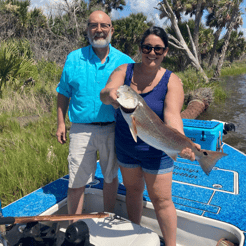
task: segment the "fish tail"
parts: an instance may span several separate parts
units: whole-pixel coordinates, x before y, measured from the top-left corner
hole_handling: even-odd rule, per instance
[[[206,174],[209,175],[213,167],[214,167],[218,160],[225,156],[227,156],[227,154],[225,153],[213,151],[203,150],[201,150],[201,154],[198,159],[198,161],[201,167]]]

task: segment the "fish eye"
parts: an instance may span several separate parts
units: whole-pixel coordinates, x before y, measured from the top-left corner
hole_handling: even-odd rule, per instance
[[[208,153],[204,151],[203,154],[207,156],[208,154]]]

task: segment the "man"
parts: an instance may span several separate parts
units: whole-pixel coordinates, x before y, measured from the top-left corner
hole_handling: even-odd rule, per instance
[[[73,51],[68,56],[63,71],[60,82],[57,87],[58,96],[57,101],[57,111],[58,125],[56,134],[58,141],[63,145],[66,141],[65,115],[69,104],[68,115],[72,124],[69,135],[70,141],[68,161],[69,165],[68,214],[82,214],[85,186],[93,180],[96,168],[97,154],[99,150],[100,158],[100,163],[104,179],[103,195],[104,197],[104,211],[113,212],[118,188],[118,167],[115,154],[114,137],[114,107],[102,104],[100,100],[100,92],[105,86],[110,75],[115,68],[122,64],[134,62],[131,58],[111,46],[110,42],[114,29],[112,25],[110,17],[102,11],[94,11],[89,17],[88,21],[87,32],[90,44],[89,46]]]

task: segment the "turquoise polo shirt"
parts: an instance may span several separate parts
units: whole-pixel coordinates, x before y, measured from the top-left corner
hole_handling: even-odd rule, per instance
[[[69,98],[70,98],[68,113],[69,118],[71,122],[76,123],[108,122],[115,121],[114,115],[115,111],[112,106],[103,104],[100,99],[100,92],[105,86],[111,73],[112,73],[114,69],[123,64],[135,62],[130,57],[116,49],[109,44],[110,50],[105,62],[102,64],[100,60],[94,52],[91,45],[71,52],[67,57],[59,84],[56,89],[57,92]]]

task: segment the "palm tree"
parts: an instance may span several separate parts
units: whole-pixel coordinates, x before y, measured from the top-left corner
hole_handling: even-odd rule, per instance
[[[146,21],[147,17],[142,13],[138,13],[136,14],[130,14],[128,17],[113,21],[113,25],[115,30],[115,32],[113,36],[112,43],[113,46],[119,49],[126,54],[130,56],[134,56],[137,52],[141,37],[144,32],[145,31],[153,24],[151,23]]]
[[[105,8],[105,12],[108,13],[110,13],[113,9],[118,10],[123,10],[123,8],[126,4],[125,0],[96,0],[97,4],[103,4],[101,5]]]
[[[231,63],[234,61],[235,57],[239,58],[240,56],[246,52],[246,40],[242,31],[238,32],[236,31],[232,31],[230,39],[230,43],[229,43],[227,51],[228,51],[228,56],[230,57],[230,61]]]
[[[212,48],[212,45],[214,38],[212,29],[208,29],[206,28],[202,25],[200,25],[199,36],[199,49],[201,56],[201,63],[203,63],[204,59],[205,58],[207,57]]]
[[[190,15],[191,18],[194,14],[195,16],[195,26],[193,30],[193,35],[192,35],[194,43],[195,49],[193,52],[195,56],[199,57],[199,30],[203,13],[205,9],[207,9],[214,5],[215,2],[218,2],[218,0],[173,0],[175,1],[167,0],[170,5],[179,23],[181,22],[181,14]],[[162,12],[160,14],[160,18],[168,17],[167,13],[161,8],[158,9]]]
[[[156,8],[161,11],[161,13],[160,17],[165,16],[171,21],[171,25],[173,30],[175,31],[176,37],[169,35],[169,43],[175,47],[183,51],[184,53],[190,61],[191,64],[201,73],[203,77],[207,84],[209,80],[206,74],[202,68],[199,61],[197,51],[198,49],[196,48],[190,32],[189,26],[187,25],[189,39],[191,44],[192,49],[190,50],[179,28],[177,18],[172,10],[171,6],[169,5],[168,0],[163,0],[162,2],[158,4],[161,8]]]
[[[202,57],[201,62],[203,61],[203,58],[205,58],[211,49],[211,44],[213,41],[212,29],[206,29],[204,25],[200,23],[199,38],[199,45],[198,47]],[[183,52],[170,46],[170,49],[168,57],[169,59],[174,60],[175,58],[176,64],[176,69],[183,71],[189,64],[189,60],[185,57]],[[189,38],[189,34],[187,29],[187,25],[189,26],[191,33],[194,31],[195,25],[195,20],[191,19],[185,22],[179,22],[178,26],[185,41],[190,49],[192,48],[191,46],[191,42]],[[175,32],[172,28],[168,27],[166,30],[168,34],[174,36],[176,39],[177,37],[175,33]]]
[[[226,1],[221,1],[214,5],[209,10],[210,13],[206,16],[206,25],[210,27],[211,28],[215,28],[217,29],[214,34],[214,39],[213,48],[210,55],[210,58],[208,66],[209,66],[210,68],[213,63],[213,61],[215,53],[219,38],[223,28],[227,25],[228,21],[230,21],[231,18],[229,10],[231,5],[231,1],[226,0],[228,1],[224,2]]]
[[[227,31],[224,38],[224,44],[222,48],[222,51],[217,64],[216,69],[214,73],[213,78],[216,78],[220,76],[221,70],[224,60],[225,56],[229,43],[230,38],[233,28],[237,29],[243,23],[242,20],[240,9],[240,4],[241,4],[243,0],[233,0],[232,2],[231,0],[230,16],[230,20],[228,23],[227,27]]]
[[[30,0],[22,0],[24,1],[18,0],[12,0],[8,1],[13,5],[15,5],[17,6],[16,10],[17,18],[18,18],[17,25],[19,29],[19,31],[18,35],[21,37],[25,36],[28,26],[27,27],[28,17],[28,8],[30,5]]]
[[[43,28],[47,28],[47,19],[45,15],[44,15],[40,9],[35,8],[29,12],[28,25],[29,33],[30,31],[29,35],[32,34],[35,29]]]
[[[19,76],[23,75],[24,74],[29,70],[32,65],[32,59],[29,58],[27,54],[27,50],[24,50],[24,53],[21,54],[19,50],[16,42],[12,41],[8,42],[1,42],[0,51],[0,98],[2,98],[2,94],[4,89],[8,84],[9,83],[14,80]]]

